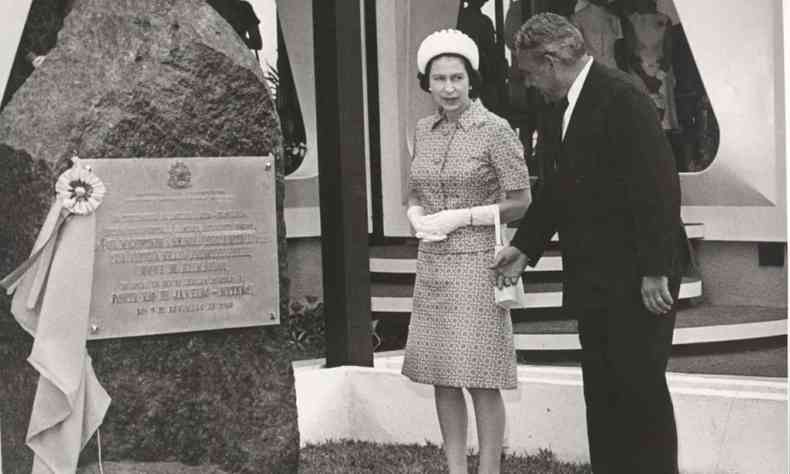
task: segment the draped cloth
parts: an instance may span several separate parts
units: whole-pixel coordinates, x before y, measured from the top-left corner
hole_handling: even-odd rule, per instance
[[[95,236],[95,214],[83,215],[72,215],[65,219],[60,203],[58,199],[52,206],[39,234],[31,255],[32,263],[18,280],[9,285],[4,280],[4,286],[15,292],[10,308],[18,323],[35,338],[28,361],[40,374],[27,435],[27,444],[35,453],[32,474],[75,473],[79,454],[102,422],[110,403],[110,397],[97,380],[86,346],[88,332],[93,271]]]

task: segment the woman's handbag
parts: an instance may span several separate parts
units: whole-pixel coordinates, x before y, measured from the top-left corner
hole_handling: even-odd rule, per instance
[[[500,289],[495,286],[495,300],[497,305],[506,309],[523,307],[524,294],[523,279],[519,277],[516,285],[507,286]],[[499,212],[494,212],[495,242],[495,255],[506,246],[504,238],[502,226],[500,220]]]

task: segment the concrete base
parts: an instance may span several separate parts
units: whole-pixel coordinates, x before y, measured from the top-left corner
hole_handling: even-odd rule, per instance
[[[687,375],[671,373],[669,379],[678,423],[681,469],[687,473],[740,473],[783,474],[788,472],[787,449],[787,378],[771,378]],[[294,368],[296,383],[299,429],[302,446],[337,439],[351,439],[383,443],[413,444],[442,443],[434,407],[432,386],[413,383],[400,374],[403,356],[397,352],[376,356],[374,368],[352,367],[322,368],[323,360],[295,363]],[[505,445],[511,453],[535,453],[540,449],[549,449],[562,461],[587,462],[588,458],[581,373],[576,367],[519,366],[519,389],[504,392],[508,420]],[[476,448],[475,422],[470,418],[469,442],[471,450]]]

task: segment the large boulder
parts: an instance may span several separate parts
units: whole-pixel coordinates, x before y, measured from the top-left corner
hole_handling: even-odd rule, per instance
[[[51,199],[54,180],[74,151],[84,158],[227,156],[260,156],[272,153],[278,158],[277,198],[280,274],[281,314],[287,315],[285,232],[282,215],[283,187],[280,128],[272,99],[257,61],[231,27],[205,2],[198,0],[77,0],[64,22],[55,45],[42,64],[15,93],[0,115],[0,264],[0,275],[5,275],[27,257]],[[230,472],[297,472],[299,442],[293,376],[287,337],[279,326],[94,341],[87,344],[99,379],[113,399],[101,430],[103,459],[118,461],[168,461],[217,467]],[[33,342],[9,314],[9,297],[0,296],[0,422],[2,426],[2,473],[30,472],[32,454],[24,442],[38,374],[25,361]],[[87,465],[96,459],[95,439],[84,451],[83,460]]]

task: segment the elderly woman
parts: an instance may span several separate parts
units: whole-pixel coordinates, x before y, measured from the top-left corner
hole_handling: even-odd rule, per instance
[[[420,45],[417,56],[420,84],[436,103],[437,113],[420,120],[417,125],[409,181],[409,204],[407,215],[420,241],[412,312],[402,374],[416,382],[434,385],[436,407],[450,473],[466,473],[467,409],[462,389],[467,389],[473,401],[480,449],[480,472],[499,473],[505,423],[505,411],[500,389],[516,389],[516,360],[509,311],[496,305],[490,267],[494,256],[494,217],[497,212],[504,223],[522,217],[530,202],[529,175],[525,164],[522,144],[507,122],[489,111],[476,99],[480,86],[478,49],[472,39],[457,30],[442,30],[429,35]]]

